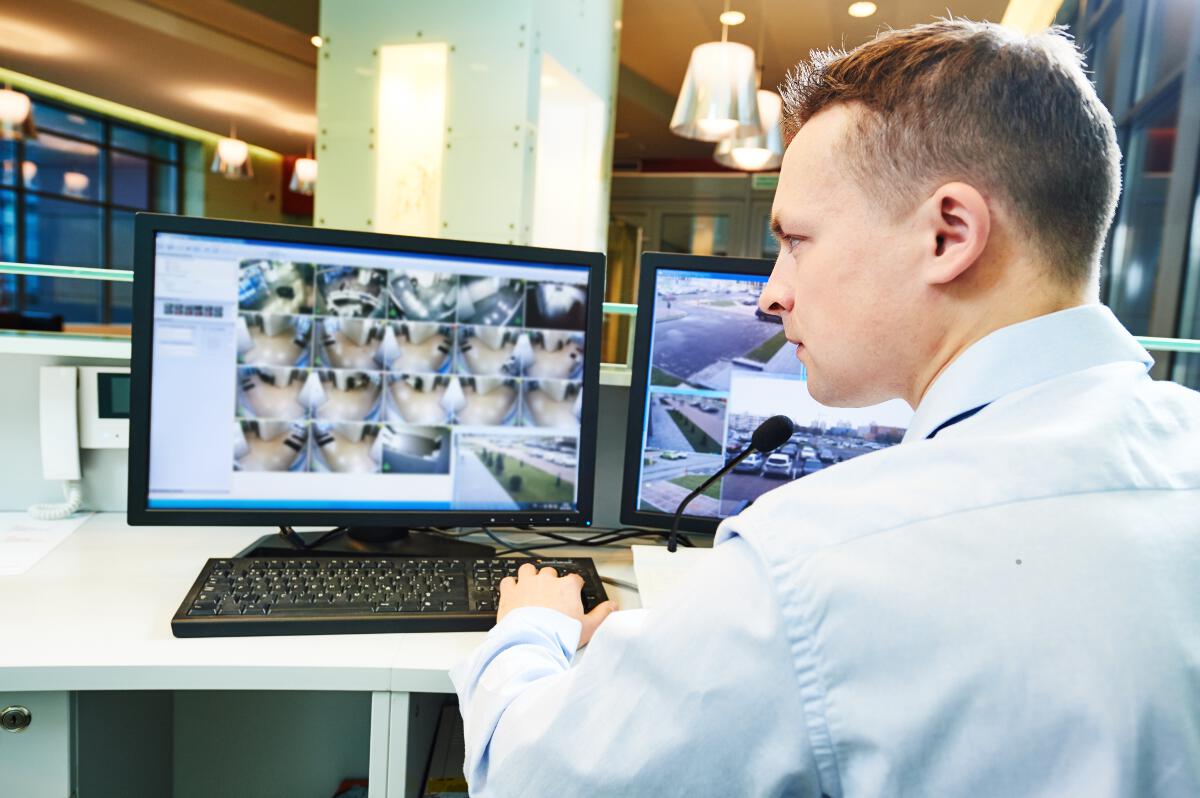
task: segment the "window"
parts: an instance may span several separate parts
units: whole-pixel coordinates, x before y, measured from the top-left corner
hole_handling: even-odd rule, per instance
[[[1188,40],[1196,7],[1196,0],[1149,0],[1139,53],[1136,99],[1143,99],[1164,79],[1183,66],[1188,50]]]
[[[1098,96],[1107,108],[1115,111],[1121,104],[1117,95],[1117,83],[1120,45],[1125,29],[1125,14],[1119,14],[1102,25],[1102,29],[1095,34],[1092,51],[1087,60],[1092,73]]]
[[[687,253],[703,255],[729,255],[730,217],[725,215],[708,215],[674,214],[669,213],[662,216],[661,229],[661,249],[665,252]]]
[[[1128,160],[1124,181],[1124,194],[1113,238],[1114,262],[1108,294],[1109,304],[1128,329],[1136,335],[1147,335],[1155,282],[1161,251],[1168,189],[1171,181],[1179,108],[1177,99],[1172,98],[1150,111],[1133,125],[1126,152]]]
[[[771,218],[770,213],[762,217],[761,228],[760,251],[759,255],[764,258],[777,258],[780,252],[780,245],[778,240],[775,236],[771,226]]]
[[[1187,266],[1185,276],[1185,287],[1181,304],[1181,313],[1179,329],[1180,337],[1200,339],[1200,187],[1198,187],[1193,200],[1190,235],[1187,257]],[[1200,390],[1200,354],[1182,354],[1177,357],[1172,379],[1194,389]]]
[[[133,214],[138,211],[178,212],[181,200],[182,144],[177,138],[130,125],[32,95],[38,138],[22,141],[0,141],[0,259],[19,262],[132,269]],[[0,275],[0,310],[61,314],[67,323],[129,323],[129,285],[76,280]]]

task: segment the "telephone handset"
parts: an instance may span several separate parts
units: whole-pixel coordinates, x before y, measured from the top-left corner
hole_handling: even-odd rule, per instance
[[[39,425],[43,476],[46,480],[63,481],[65,501],[59,504],[37,504],[28,509],[30,516],[44,520],[57,520],[69,517],[80,509],[83,502],[81,484],[80,448],[120,448],[128,446],[129,369],[118,367],[87,367],[53,366],[41,368],[39,378]]]

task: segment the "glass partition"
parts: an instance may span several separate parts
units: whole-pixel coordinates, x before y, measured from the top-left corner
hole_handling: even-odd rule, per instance
[[[20,282],[38,281],[38,288],[56,297],[56,304],[32,316],[32,322],[23,330],[0,330],[0,352],[4,352],[4,341],[15,336],[39,335],[49,339],[66,340],[128,338],[133,277],[133,272],[126,270],[0,262],[0,315],[11,311]],[[112,322],[104,324],[74,321],[61,313],[71,302],[85,304],[102,295],[115,308],[120,307],[120,315],[114,311]],[[1153,352],[1176,352],[1195,358],[1200,356],[1200,340],[1173,339],[1140,337],[1139,342]],[[632,355],[632,339],[627,339],[627,348],[605,357],[604,371],[618,382],[627,381]],[[638,304],[604,302],[605,324],[632,324],[638,312]]]

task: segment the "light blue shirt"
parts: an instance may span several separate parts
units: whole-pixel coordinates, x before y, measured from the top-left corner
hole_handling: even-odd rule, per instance
[[[720,527],[714,552],[667,605],[647,612],[612,614],[572,667],[580,623],[552,610],[529,608],[511,612],[452,674],[466,724],[466,773],[474,796],[902,796],[1200,797],[1200,394],[1147,376],[1151,359],[1103,306],[1092,304],[999,329],[972,346],[944,371],[924,397],[902,445],[857,458],[772,491]],[[942,422],[983,403],[984,410],[925,439]]]

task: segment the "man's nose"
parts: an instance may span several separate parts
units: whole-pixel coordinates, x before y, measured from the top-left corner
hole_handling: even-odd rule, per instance
[[[758,306],[763,312],[778,315],[791,311],[793,304],[792,293],[784,278],[780,264],[778,259],[768,280],[759,298]]]

